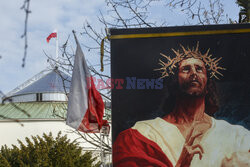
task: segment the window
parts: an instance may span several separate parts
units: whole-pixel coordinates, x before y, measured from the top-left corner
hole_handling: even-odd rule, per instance
[[[36,101],[42,101],[42,93],[36,93]]]

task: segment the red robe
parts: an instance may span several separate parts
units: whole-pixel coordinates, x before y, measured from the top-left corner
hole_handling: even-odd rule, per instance
[[[114,167],[173,167],[172,163],[170,161],[158,145],[154,142],[148,139],[141,134],[136,130],[130,128],[120,133],[117,138],[113,146],[113,161]]]

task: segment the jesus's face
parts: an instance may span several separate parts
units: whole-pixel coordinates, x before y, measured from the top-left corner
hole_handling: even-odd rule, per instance
[[[206,94],[207,74],[207,72],[203,61],[199,59],[191,58],[187,58],[189,59],[182,60],[179,65],[178,78],[179,87],[181,92],[189,95],[196,96],[201,96]]]

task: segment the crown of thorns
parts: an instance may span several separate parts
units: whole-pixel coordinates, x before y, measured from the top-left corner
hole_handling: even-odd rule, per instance
[[[193,48],[191,49],[187,47],[187,49],[181,45],[180,45],[182,50],[177,50],[177,51],[173,49],[172,50],[175,54],[177,56],[171,59],[170,56],[167,56],[162,53],[159,54],[168,60],[165,63],[163,60],[159,59],[159,63],[161,66],[161,68],[155,70],[160,70],[162,75],[161,78],[167,77],[172,74],[174,75],[174,70],[177,66],[179,62],[180,62],[184,59],[191,58],[199,59],[203,61],[205,65],[206,67],[207,65],[207,70],[210,71],[210,78],[214,78],[213,77],[219,80],[219,78],[217,75],[223,76],[223,74],[218,71],[221,70],[227,70],[224,68],[219,66],[219,62],[222,58],[223,57],[217,58],[212,58],[212,55],[208,53],[210,49],[209,48],[205,54],[202,54],[199,50],[199,41],[195,49]]]

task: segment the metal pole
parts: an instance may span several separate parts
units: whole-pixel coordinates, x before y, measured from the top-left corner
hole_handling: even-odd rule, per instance
[[[57,35],[56,40],[56,68],[58,65],[59,57],[58,54],[59,49],[58,38],[59,35],[58,34],[57,28],[55,31]]]
[[[103,161],[103,155],[102,142],[102,128],[100,131],[100,147],[101,161],[101,167],[103,167],[104,166]]]

